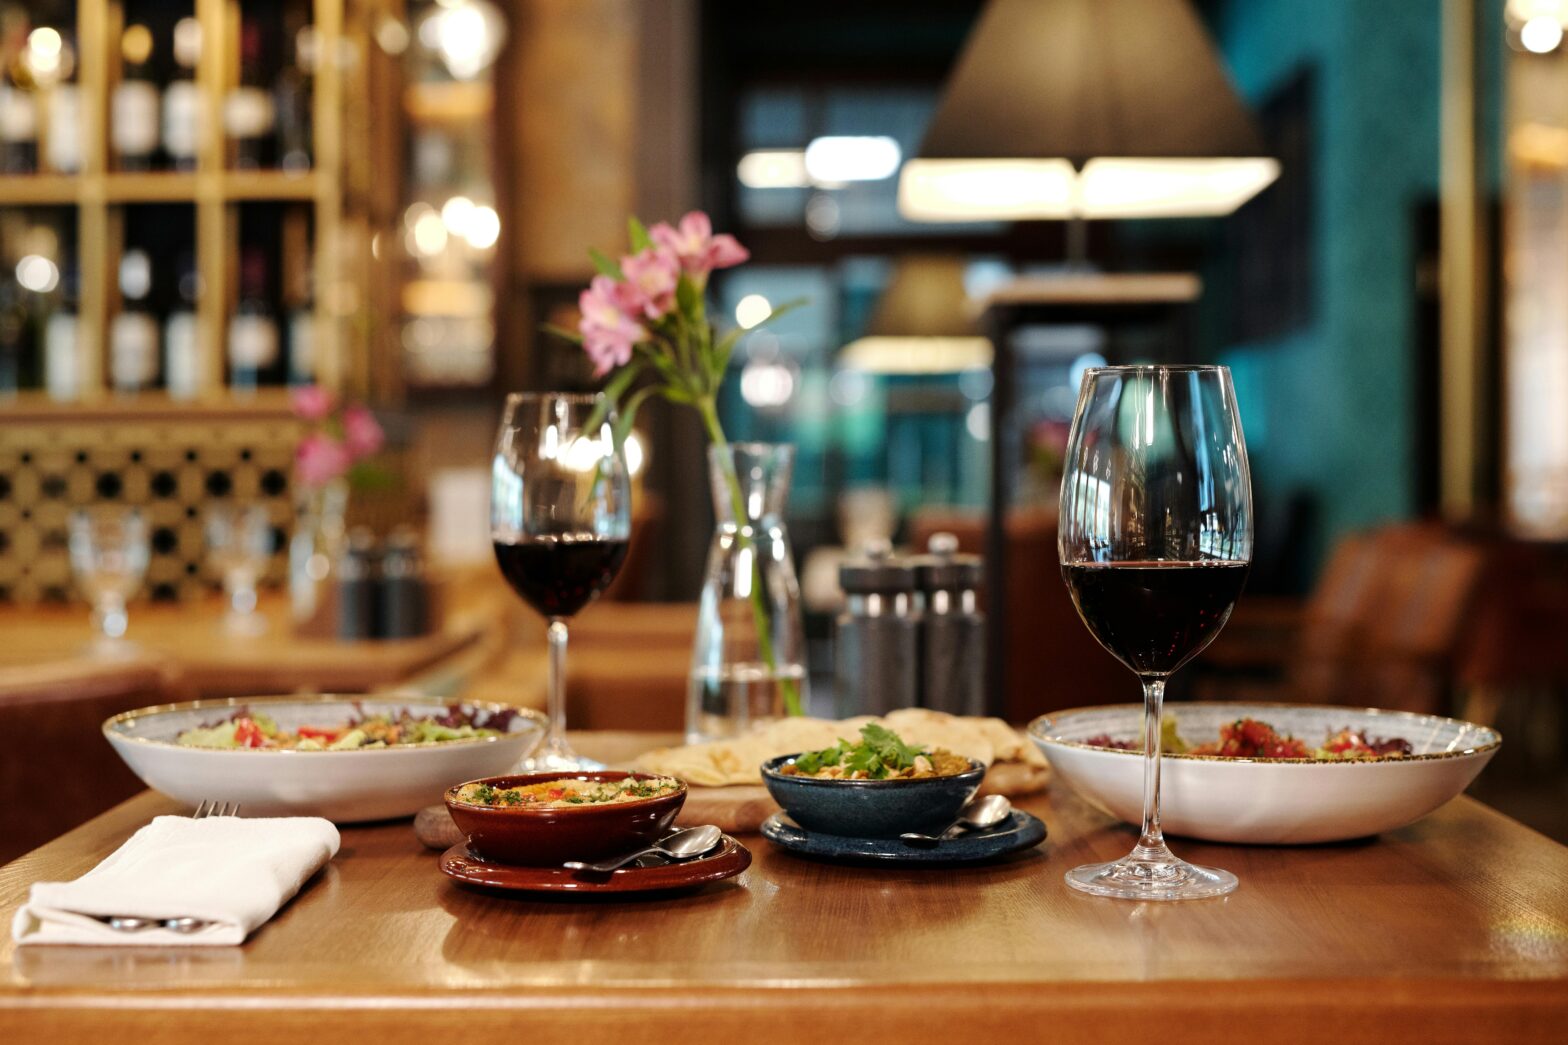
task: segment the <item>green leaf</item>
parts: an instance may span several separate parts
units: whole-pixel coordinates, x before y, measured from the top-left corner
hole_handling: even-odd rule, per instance
[[[768,315],[750,329],[756,329],[808,304],[810,299],[802,297],[787,301],[772,309]]]
[[[629,216],[627,220],[628,233],[631,249],[635,253],[653,246],[649,232],[636,216]]]
[[[659,391],[659,386],[647,386],[632,394],[618,415],[613,431],[615,443],[618,452],[623,446],[626,438],[633,428],[636,415],[642,404],[652,395]]]
[[[583,341],[581,335],[574,331],[549,323],[541,323],[539,329],[543,332],[570,342],[577,345],[581,345]]]
[[[737,327],[724,335],[718,343],[715,349],[713,363],[714,382],[716,386],[727,370],[732,353],[741,335],[745,333],[744,329]]]
[[[585,432],[592,432],[601,426],[609,410],[618,405],[622,396],[641,371],[640,365],[634,362],[622,367],[613,375],[603,388],[604,398],[596,403],[583,427]]]
[[[599,273],[617,281],[623,281],[625,277],[618,262],[612,259],[595,248],[589,248],[589,255],[596,269]]]
[[[701,320],[701,292],[693,282],[683,273],[678,279],[676,291],[677,304],[682,315],[690,317],[694,323]]]
[[[696,396],[686,389],[671,385],[658,386],[659,394],[668,401],[681,404],[690,405],[696,404],[698,400]]]

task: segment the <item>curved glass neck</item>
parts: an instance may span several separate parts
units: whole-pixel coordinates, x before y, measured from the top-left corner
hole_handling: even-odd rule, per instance
[[[720,525],[735,525],[739,520],[752,525],[782,515],[788,495],[793,465],[794,447],[789,445],[753,443],[733,443],[723,447],[709,446],[710,485],[716,516]]]

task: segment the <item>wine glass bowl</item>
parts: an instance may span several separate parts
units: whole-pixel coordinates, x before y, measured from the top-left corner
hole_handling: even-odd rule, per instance
[[[1236,888],[1236,877],[1222,870],[1194,866],[1176,858],[1164,843],[1159,812],[1161,714],[1166,680],[1217,637],[1242,590],[1252,558],[1253,515],[1247,454],[1229,371],[1218,366],[1133,366],[1096,368],[1085,372],[1070,435],[1060,501],[1059,554],[1064,580],[1081,617],[1095,639],[1142,679],[1145,699],[1142,732],[1144,759],[1143,827],[1138,845],[1122,860],[1076,868],[1066,874],[1068,885],[1092,894],[1143,900],[1189,899],[1225,895]]]
[[[78,585],[93,608],[93,621],[101,642],[113,645],[121,643],[128,627],[127,603],[141,586],[150,558],[148,531],[145,520],[135,509],[110,504],[72,511],[68,523],[68,548],[70,563]]]
[[[221,579],[229,609],[224,620],[224,629],[235,634],[250,635],[265,631],[265,619],[256,612],[258,602],[257,585],[268,564],[273,551],[273,532],[265,508],[259,505],[216,504],[208,508],[204,519],[209,563]]]
[[[629,472],[615,427],[615,411],[602,394],[520,393],[508,397],[497,435],[491,471],[490,526],[498,567],[516,593],[549,621],[549,729],[538,751],[519,765],[518,772],[594,770],[604,767],[573,752],[565,738],[565,657],[568,635],[567,620],[595,599],[614,579],[626,557],[631,527]]]

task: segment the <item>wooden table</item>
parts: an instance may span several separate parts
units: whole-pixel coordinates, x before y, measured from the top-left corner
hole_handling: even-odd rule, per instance
[[[215,697],[294,692],[301,689],[360,692],[399,684],[477,642],[496,615],[493,604],[453,615],[440,630],[423,637],[402,640],[353,642],[296,636],[291,630],[285,597],[269,592],[260,605],[270,628],[259,636],[236,636],[222,629],[223,606],[218,600],[168,605],[132,605],[127,637],[134,645],[122,657],[106,658],[90,653],[93,636],[85,607],[14,607],[0,610],[0,633],[7,637],[0,654],[0,690],[11,677],[27,681],[37,671],[162,665],[177,695]]]
[[[354,1036],[377,1042],[482,1042],[845,1041],[1175,1042],[1257,1041],[1559,1041],[1568,1022],[1568,850],[1466,797],[1379,841],[1307,848],[1246,848],[1177,841],[1179,854],[1234,870],[1243,884],[1231,898],[1171,905],[1125,903],[1077,895],[1061,879],[1071,865],[1123,855],[1134,835],[1061,791],[1023,803],[1048,821],[1052,836],[1043,848],[987,866],[959,869],[851,868],[795,858],[747,836],[756,861],[742,878],[683,896],[613,903],[478,893],[445,880],[404,822],[344,830],[342,853],[302,895],[242,948],[178,949],[0,947],[0,1041],[250,1042]],[[0,870],[0,918],[8,922],[33,880],[77,877],[170,802],[147,793]]]

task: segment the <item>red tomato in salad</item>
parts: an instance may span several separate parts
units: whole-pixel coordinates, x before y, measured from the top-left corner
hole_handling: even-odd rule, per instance
[[[235,721],[235,741],[238,746],[248,748],[260,748],[266,744],[267,738],[255,721],[247,717],[241,717]]]
[[[313,738],[328,743],[334,742],[343,734],[345,730],[323,727],[301,726],[297,731],[300,739]]]

